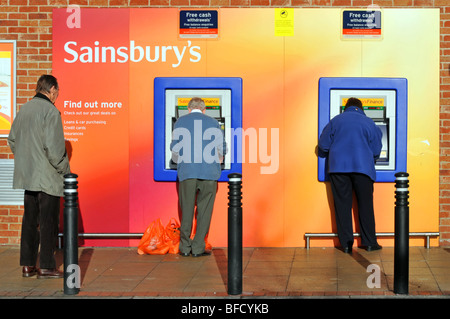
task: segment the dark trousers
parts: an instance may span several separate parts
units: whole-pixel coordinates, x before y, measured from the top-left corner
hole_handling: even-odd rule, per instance
[[[375,231],[375,223],[373,203],[373,181],[367,175],[354,173],[334,173],[330,175],[331,187],[333,195],[335,210],[336,222],[339,240],[342,247],[351,247],[354,240],[353,236],[352,215],[353,191],[357,199],[361,244],[364,246],[374,245],[377,243]]]
[[[38,255],[39,252],[39,264],[40,268],[49,269],[56,268],[56,263],[54,255],[58,231],[60,207],[60,197],[49,195],[43,192],[39,192],[25,191],[24,204],[24,212],[22,224],[22,230],[20,250],[20,266],[36,266]]]
[[[180,243],[179,250],[183,253],[202,254],[205,250],[205,237],[209,231],[213,208],[217,190],[217,181],[213,180],[187,179],[179,183],[179,200],[182,212],[182,215],[180,229]],[[196,202],[197,204],[197,217],[196,232],[193,239],[190,238],[193,222],[195,207]]]

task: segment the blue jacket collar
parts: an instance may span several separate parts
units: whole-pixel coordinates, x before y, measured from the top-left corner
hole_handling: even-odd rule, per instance
[[[365,112],[361,109],[355,106],[351,106],[347,108],[346,108],[344,112],[351,111],[355,111],[357,112],[365,115]]]

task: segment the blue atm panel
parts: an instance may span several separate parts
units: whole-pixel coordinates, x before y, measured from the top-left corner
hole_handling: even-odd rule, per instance
[[[159,181],[177,181],[176,165],[171,159],[170,143],[172,138],[173,125],[179,117],[187,113],[187,101],[194,97],[200,97],[204,99],[207,107],[206,114],[217,119],[224,131],[228,151],[222,164],[222,173],[219,181],[228,181],[228,173],[242,173],[242,162],[239,157],[242,152],[232,148],[234,148],[241,144],[231,140],[233,129],[242,127],[242,78],[216,77],[161,77],[154,80],[154,180]]]
[[[331,119],[342,112],[346,101],[350,97],[359,98],[363,103],[364,110],[367,116],[371,117],[383,133],[383,145],[380,157],[375,164],[376,172],[376,182],[394,182],[396,172],[406,172],[407,162],[407,80],[403,78],[359,78],[347,77],[337,78],[320,78],[319,83],[319,103],[318,126],[318,137]],[[326,158],[318,157],[318,181],[328,181]]]

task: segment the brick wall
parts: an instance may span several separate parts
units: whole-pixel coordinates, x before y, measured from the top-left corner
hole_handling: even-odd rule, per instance
[[[44,73],[52,73],[52,9],[56,7],[66,7],[70,5],[78,5],[82,7],[206,7],[320,7],[366,7],[370,5],[377,5],[382,8],[441,8],[440,25],[441,29],[440,36],[441,45],[440,62],[440,224],[440,246],[450,246],[450,4],[449,0],[72,0],[0,0],[0,39],[5,39],[17,40],[17,107],[28,101],[33,94],[37,77]],[[18,244],[20,237],[20,229],[23,207],[17,206],[0,206],[0,244]],[[4,138],[0,138],[0,158],[13,158]]]
[[[450,3],[445,0],[436,0],[434,5],[440,7],[440,46],[441,50],[440,55],[440,175],[440,226],[439,230],[441,235],[440,240],[441,246],[450,246],[450,120],[450,31]]]

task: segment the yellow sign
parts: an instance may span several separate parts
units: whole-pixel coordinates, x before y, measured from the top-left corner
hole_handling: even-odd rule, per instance
[[[359,98],[359,100],[361,100],[363,106],[385,106],[384,102],[384,98]],[[343,98],[342,101],[342,106],[346,105],[348,98]]]
[[[220,98],[202,98],[205,103],[206,106],[219,106],[220,104]],[[187,106],[189,102],[192,98],[190,97],[182,97],[177,99],[177,105],[180,106]]]
[[[294,36],[294,9],[292,8],[276,8],[275,11],[275,21],[274,25],[275,31],[275,36]]]

